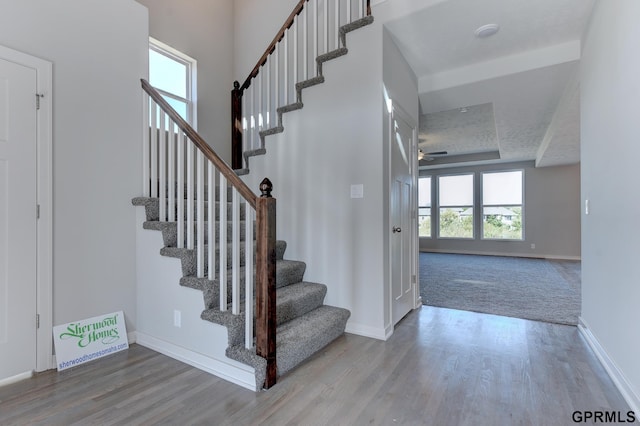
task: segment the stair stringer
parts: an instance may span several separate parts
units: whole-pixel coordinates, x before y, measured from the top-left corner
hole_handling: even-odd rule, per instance
[[[225,356],[228,345],[228,332],[226,327],[200,319],[200,313],[205,309],[202,291],[184,286],[178,284],[183,276],[180,259],[163,256],[159,254],[164,245],[161,232],[142,228],[146,218],[145,207],[136,207],[136,223],[137,289],[136,338],[137,343],[253,391],[257,389],[254,368]],[[174,310],[181,311],[181,328],[174,325]]]
[[[260,142],[260,147],[256,149],[243,151],[243,155],[245,167],[234,171],[239,175],[245,175],[250,173],[249,161],[251,157],[266,155],[266,145],[265,140],[267,136],[274,135],[284,132],[285,128],[283,118],[284,114],[302,109],[304,107],[303,98],[303,90],[309,88],[325,83],[325,78],[323,72],[323,65],[327,62],[345,55],[348,53],[347,42],[347,34],[358,29],[371,24],[375,21],[373,16],[365,16],[365,17],[340,27],[339,35],[340,46],[336,49],[320,55],[316,58],[317,76],[309,79],[295,83],[296,95],[296,101],[288,105],[282,106],[277,109],[277,120],[275,126],[259,132]]]

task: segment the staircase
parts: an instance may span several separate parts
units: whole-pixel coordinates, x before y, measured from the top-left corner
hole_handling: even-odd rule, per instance
[[[285,374],[344,333],[345,326],[350,314],[348,310],[322,304],[328,287],[322,284],[307,282],[303,280],[306,264],[300,261],[285,260],[286,242],[276,240],[276,319],[277,327],[276,360],[279,375]],[[254,367],[257,385],[265,382],[266,368],[266,360],[256,354],[255,349],[247,349],[244,344],[245,336],[244,304],[239,315],[231,314],[231,297],[228,298],[228,309],[222,312],[218,304],[220,296],[218,283],[197,276],[196,257],[195,249],[177,248],[177,222],[159,221],[159,199],[150,197],[137,197],[132,200],[133,206],[141,206],[145,208],[146,221],[143,229],[161,231],[164,246],[159,253],[163,256],[181,259],[182,275],[179,285],[202,291],[205,309],[199,316],[204,320],[227,327],[228,333],[228,344],[226,355],[230,358]],[[227,264],[227,294],[232,294],[232,275],[231,264]],[[240,218],[244,223],[246,210],[244,204],[240,211]],[[245,277],[245,264],[240,262],[240,276]],[[241,233],[241,250],[244,250],[245,234]],[[205,235],[205,251],[209,250],[209,242]],[[227,220],[228,235],[231,235],[231,223]],[[209,203],[205,201],[205,215],[208,214]],[[215,227],[219,229],[220,224],[218,215]],[[229,213],[232,207],[228,201],[227,209]],[[244,279],[241,279],[241,289],[244,289]],[[232,194],[229,188],[229,200]],[[244,292],[240,296],[244,301]],[[218,244],[214,250],[219,251]],[[219,194],[218,187],[215,194]]]
[[[249,157],[266,154],[264,142],[266,136],[284,131],[283,114],[303,107],[302,93],[304,89],[324,82],[323,63],[347,53],[346,34],[373,21],[368,0],[301,0],[243,85],[236,82],[232,94],[233,171],[147,81],[142,80],[144,95],[144,116],[149,118],[149,125],[143,136],[143,196],[132,199],[133,206],[144,207],[146,221],[142,228],[161,232],[163,245],[159,255],[180,260],[182,276],[178,285],[202,291],[204,310],[199,314],[201,319],[227,328],[226,357],[254,368],[256,389],[273,387],[277,377],[285,374],[344,333],[350,311],[325,305],[326,285],[304,281],[306,265],[303,261],[285,259],[286,241],[276,241],[276,200],[271,197],[272,186],[266,177],[260,185],[261,196],[256,195],[238,176],[249,173]],[[315,63],[315,76],[309,74],[309,62]],[[290,95],[289,86],[295,89],[294,100]]]

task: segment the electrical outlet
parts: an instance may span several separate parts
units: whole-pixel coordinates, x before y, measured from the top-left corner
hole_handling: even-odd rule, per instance
[[[532,243],[531,245],[531,249],[535,249],[536,247],[535,243]]]
[[[181,311],[177,310],[174,310],[174,326],[180,328],[181,326]]]

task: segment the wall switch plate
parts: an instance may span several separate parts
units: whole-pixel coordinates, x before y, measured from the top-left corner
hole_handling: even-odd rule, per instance
[[[536,248],[536,244],[534,243],[531,244],[531,249],[535,249]]]
[[[352,184],[351,187],[351,198],[363,198],[363,192],[364,192],[363,188],[363,184]]]
[[[590,203],[589,199],[585,199],[585,215],[589,215],[590,211]]]
[[[174,326],[180,328],[181,326],[181,311],[177,310],[174,310]]]

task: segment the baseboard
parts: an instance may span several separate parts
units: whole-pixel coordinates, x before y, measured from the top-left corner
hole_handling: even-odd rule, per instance
[[[484,251],[482,252],[470,250],[458,250],[436,249],[420,249],[419,252],[430,253],[439,253],[458,254],[495,256],[512,257],[537,258],[541,259],[562,260],[581,261],[581,256],[569,256],[548,254],[536,253],[520,253],[490,252]]]
[[[143,346],[204,371],[230,382],[243,387],[252,391],[256,391],[255,378],[254,369],[248,366],[244,368],[234,365],[223,360],[212,358],[142,333],[136,332],[136,343]]]
[[[578,329],[589,345],[605,369],[611,379],[630,407],[636,414],[640,414],[640,397],[634,391],[631,385],[612,359],[610,357],[590,330],[584,319],[580,316],[579,320]]]
[[[33,373],[32,371],[28,371],[30,372],[25,372],[14,376],[3,379],[0,379],[0,387],[18,382],[32,377]]]
[[[360,324],[356,324],[349,322],[346,327],[345,332],[348,333],[357,335],[386,341],[390,337],[393,332],[393,326],[385,328],[378,328]]]

